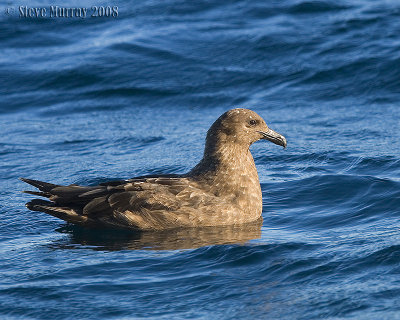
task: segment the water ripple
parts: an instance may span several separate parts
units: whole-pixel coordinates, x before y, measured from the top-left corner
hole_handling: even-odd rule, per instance
[[[111,19],[25,19],[0,13],[0,73],[1,96],[0,113],[0,214],[0,257],[1,263],[0,318],[81,319],[139,318],[286,319],[346,318],[353,319],[398,319],[400,168],[399,93],[400,53],[399,29],[400,5],[395,1],[235,1],[225,2],[209,1],[117,1],[119,17]],[[88,230],[69,225],[38,212],[29,212],[23,205],[30,198],[18,191],[26,187],[16,178],[23,176],[64,184],[93,184],[148,174],[173,174],[186,172],[201,158],[206,130],[221,113],[233,107],[249,107],[262,115],[270,126],[287,137],[289,146],[284,150],[267,143],[258,143],[251,147],[260,177],[263,196],[263,220],[249,226],[170,231],[163,233],[120,233],[107,230]],[[47,6],[43,1],[32,1],[30,7]],[[93,3],[82,1],[74,5],[90,7]]]

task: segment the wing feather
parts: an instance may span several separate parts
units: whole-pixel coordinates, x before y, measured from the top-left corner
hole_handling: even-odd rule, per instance
[[[192,226],[196,209],[211,204],[216,200],[214,195],[197,186],[196,182],[186,178],[172,177],[159,177],[141,178],[105,183],[98,186],[84,187],[75,185],[65,186],[58,186],[29,180],[30,183],[41,187],[43,193],[32,193],[49,197],[51,208],[47,205],[37,205],[34,209],[58,216],[67,221],[84,223],[84,221],[97,222],[104,225],[144,229],[163,229],[178,226]]]

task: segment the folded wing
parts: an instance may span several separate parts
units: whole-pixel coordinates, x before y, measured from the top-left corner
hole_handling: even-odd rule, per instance
[[[30,179],[20,179],[36,187],[41,191],[26,191],[27,193],[48,198],[49,200],[35,199],[27,203],[27,207],[31,210],[44,212],[69,222],[84,225],[103,225],[109,227],[115,227],[146,230],[163,229],[179,226],[194,226],[194,219],[199,219],[194,210],[215,203],[215,196],[204,191],[204,185],[201,189],[197,187],[196,182],[184,177],[143,177],[129,180],[116,181],[88,187],[75,185],[61,186]]]

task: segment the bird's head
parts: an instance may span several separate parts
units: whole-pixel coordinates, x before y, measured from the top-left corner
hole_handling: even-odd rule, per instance
[[[269,128],[263,119],[256,112],[246,109],[238,108],[227,111],[216,120],[209,130],[207,136],[207,142],[209,143],[218,142],[239,144],[247,148],[253,143],[259,140],[264,139],[286,148],[287,143],[285,137],[282,135]]]

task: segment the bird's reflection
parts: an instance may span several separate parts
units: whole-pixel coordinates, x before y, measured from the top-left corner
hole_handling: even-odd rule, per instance
[[[237,226],[226,226],[197,228],[175,229],[163,231],[131,232],[111,230],[91,229],[84,228],[73,225],[68,225],[57,229],[58,232],[68,234],[68,237],[57,241],[50,246],[65,249],[70,248],[74,249],[81,248],[91,248],[94,250],[105,250],[109,251],[126,250],[172,250],[197,248],[212,245],[235,244],[243,244],[251,240],[261,238],[262,217],[254,222]]]

